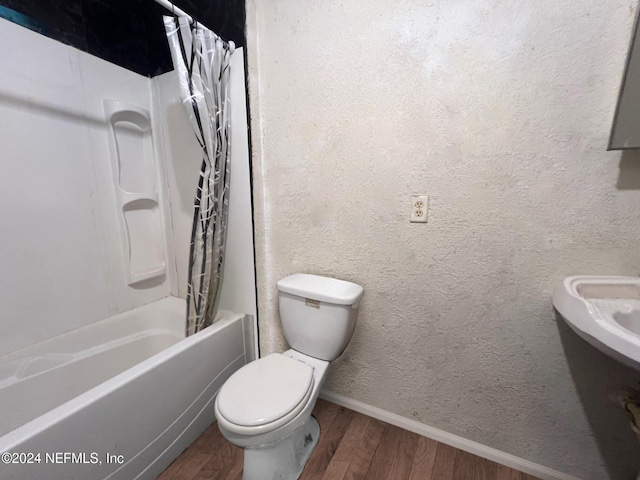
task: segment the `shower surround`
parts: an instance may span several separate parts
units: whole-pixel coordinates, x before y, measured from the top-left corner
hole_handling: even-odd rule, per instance
[[[236,107],[233,111],[231,175],[228,234],[230,239],[220,301],[222,321],[210,330],[184,340],[184,299],[193,203],[201,156],[180,101],[177,80],[173,72],[149,79],[0,19],[0,128],[3,138],[0,202],[6,227],[0,234],[0,250],[4,254],[0,276],[0,328],[0,406],[12,423],[2,424],[0,450],[23,451],[28,448],[87,453],[89,446],[102,456],[107,445],[124,461],[95,471],[71,464],[47,471],[47,478],[151,478],[214,419],[208,408],[224,378],[255,355],[255,288],[242,50],[232,57],[231,97]],[[40,470],[10,464],[10,479],[35,478]],[[167,401],[154,410],[136,402],[156,403],[160,396]],[[100,430],[104,439],[90,444],[85,440]],[[135,423],[136,435],[123,433]],[[70,386],[58,380],[74,378]]]

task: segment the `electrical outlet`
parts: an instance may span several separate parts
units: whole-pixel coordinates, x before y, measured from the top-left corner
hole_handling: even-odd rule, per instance
[[[411,198],[410,223],[427,223],[429,198],[427,195],[412,195]]]

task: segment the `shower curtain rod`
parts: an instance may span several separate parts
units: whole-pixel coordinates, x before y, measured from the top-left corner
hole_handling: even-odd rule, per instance
[[[181,16],[189,18],[190,21],[195,21],[197,26],[209,30],[213,31],[201,23],[195,20],[193,16],[188,14],[168,0],[155,0],[156,4],[157,3],[177,16]],[[229,41],[229,49],[231,54],[235,49],[235,44],[233,41]],[[214,32],[217,37],[222,38],[218,34]]]

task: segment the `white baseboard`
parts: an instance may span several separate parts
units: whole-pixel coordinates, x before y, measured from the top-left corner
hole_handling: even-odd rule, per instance
[[[562,473],[521,458],[444,431],[438,429],[344,396],[333,392],[323,390],[319,397],[326,400],[385,422],[451,446],[537,477],[543,480],[581,480],[576,477]]]

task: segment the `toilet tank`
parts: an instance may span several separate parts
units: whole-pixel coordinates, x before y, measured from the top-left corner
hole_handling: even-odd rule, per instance
[[[356,325],[360,301],[363,295],[363,288],[357,284],[333,278],[307,274],[295,274],[278,281],[280,318],[284,335],[291,348],[302,353],[322,360],[333,361],[341,355],[350,341]]]

